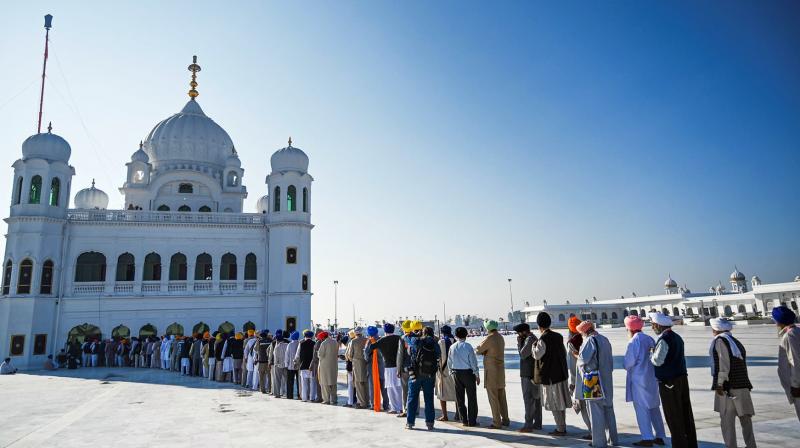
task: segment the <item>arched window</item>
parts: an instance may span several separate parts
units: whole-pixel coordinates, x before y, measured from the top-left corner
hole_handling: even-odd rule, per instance
[[[205,206],[201,206],[198,210],[200,212],[210,212],[212,211],[210,207],[203,205]]]
[[[134,281],[135,277],[135,260],[133,255],[129,253],[124,253],[118,257],[117,266],[116,277],[116,281]]]
[[[158,334],[157,331],[156,327],[151,324],[148,323],[140,328],[139,333],[139,339],[144,338],[156,336]]]
[[[202,336],[206,331],[210,331],[210,328],[206,323],[202,322],[198,322],[193,328],[193,335],[198,335]]]
[[[640,309],[639,312],[639,316],[642,317],[646,316],[646,311],[644,309]]]
[[[623,310],[623,317],[627,317],[629,315],[628,310]]]
[[[243,325],[243,331],[246,332],[249,330],[255,330],[256,328],[255,324],[253,322],[249,321]]]
[[[57,177],[52,179],[51,184],[50,190],[49,205],[54,206],[59,206],[60,185],[60,181]]]
[[[309,211],[308,202],[308,193],[307,188],[304,187],[302,191],[302,199],[303,203],[302,208],[303,212],[307,212]]]
[[[257,259],[255,254],[250,253],[246,255],[245,263],[244,280],[257,280]]]
[[[307,274],[303,274],[301,278],[301,287],[303,291],[308,291],[309,289],[308,275]]]
[[[29,204],[39,204],[41,199],[42,179],[40,175],[36,175],[32,178],[29,193]]]
[[[212,278],[213,267],[212,266],[212,259],[210,255],[206,253],[204,253],[197,256],[195,268],[195,280],[211,280]]]
[[[19,177],[17,183],[16,195],[15,200],[15,204],[20,204],[21,202],[21,198],[23,186],[23,177]]]
[[[616,320],[618,319],[618,315],[617,312],[612,312],[611,314],[611,318],[612,320]]]
[[[634,309],[630,313],[630,315],[635,316],[639,316],[639,315],[638,311]]]
[[[218,330],[221,333],[230,333],[234,331],[235,330],[235,326],[231,323],[227,321],[219,325]]]
[[[565,320],[565,315],[562,313],[561,312],[558,316],[559,323],[560,322],[564,322]]]
[[[662,308],[661,312],[665,315],[669,315],[670,313],[668,309],[666,308]]]
[[[186,183],[182,183],[179,185],[178,192],[181,193],[188,194],[192,194],[193,192],[193,188],[192,184]]]
[[[183,326],[175,322],[174,322],[168,326],[165,333],[168,337],[173,335],[178,336],[182,336],[184,335],[184,331]]]
[[[233,209],[229,207],[226,207],[223,211],[223,212],[228,213],[232,213],[233,211]]]
[[[221,261],[220,280],[237,280],[237,269],[236,256],[230,253],[226,253],[226,254],[222,256]]]
[[[591,312],[591,319],[593,320],[597,320],[597,314],[593,312],[592,314]]]
[[[238,184],[238,174],[234,171],[230,171],[227,176],[227,180],[228,186],[237,186]]]
[[[745,305],[741,304],[739,305],[738,306],[738,312],[741,313],[746,313],[746,309]]]
[[[286,249],[286,263],[289,264],[296,264],[297,262],[297,249],[293,247],[290,247]]]
[[[281,203],[280,195],[281,191],[279,186],[274,187],[274,195],[273,193],[274,203],[274,212],[279,212],[280,210],[280,201]]]
[[[102,335],[100,329],[96,326],[86,323],[73,327],[68,333],[68,340],[71,344],[74,341],[81,343],[88,339],[100,339]]]
[[[12,261],[8,260],[5,265],[3,277],[2,290],[3,295],[8,295],[10,291],[10,287],[12,271]]]
[[[24,259],[20,264],[18,279],[17,290],[17,294],[29,294],[31,289],[31,285],[33,264],[30,259]]]
[[[289,185],[287,192],[287,211],[296,211],[297,206],[296,201],[296,189],[294,185]]]
[[[187,280],[187,260],[185,255],[181,253],[177,253],[172,256],[170,261],[169,280],[178,281],[178,280],[183,281]]]
[[[186,205],[183,205],[178,208],[179,213],[180,212],[190,212],[191,210],[191,208],[190,207]]]
[[[680,314],[679,308],[674,306],[672,312],[674,316],[679,316]]]
[[[724,315],[727,317],[729,317],[733,315],[732,309],[730,305],[725,305],[724,308]]]
[[[143,280],[146,281],[161,281],[161,258],[159,254],[153,252],[146,255],[144,263]]]
[[[608,316],[606,312],[602,312],[601,317],[602,320],[607,320],[608,318]]]
[[[76,263],[75,282],[100,282],[105,281],[106,271],[106,258],[102,253],[94,252],[85,252],[79,256]]]
[[[118,339],[126,339],[130,337],[130,329],[124,325],[120,325],[112,329],[112,337]]]
[[[157,209],[157,211],[170,211],[170,207],[166,205],[162,204]]]

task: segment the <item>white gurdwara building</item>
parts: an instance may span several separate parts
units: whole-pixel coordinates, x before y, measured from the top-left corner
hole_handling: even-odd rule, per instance
[[[94,186],[80,190],[74,197],[75,209],[68,208],[74,168],[69,163],[71,149],[66,140],[50,131],[33,135],[22,143],[22,157],[14,163],[13,190],[6,241],[0,302],[0,359],[10,355],[17,366],[30,369],[40,366],[48,354],[55,353],[71,338],[181,334],[249,328],[292,329],[310,326],[310,234],[311,178],[307,154],[290,144],[272,154],[266,194],[257,201],[258,214],[242,212],[247,191],[242,182],[244,171],[229,134],[203,111],[197,101],[195,74],[200,68],[194,61],[189,102],[179,112],[157,123],[132,155],[121,191],[125,198],[124,210],[107,210],[108,195]]]

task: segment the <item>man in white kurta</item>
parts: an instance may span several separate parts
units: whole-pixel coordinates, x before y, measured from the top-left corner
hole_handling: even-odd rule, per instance
[[[738,416],[742,429],[743,437],[747,448],[756,448],[756,443],[753,430],[752,417],[755,413],[750,392],[752,388],[747,371],[745,347],[731,335],[732,322],[725,318],[716,318],[709,321],[714,335],[709,350],[709,355],[712,361],[711,366],[711,373],[713,380],[712,386],[715,392],[714,410],[720,414],[721,428],[723,439],[727,448],[737,448],[737,442],[735,422]]]
[[[624,359],[624,367],[627,373],[626,380],[626,402],[633,402],[634,408],[641,437],[641,441],[633,443],[634,446],[643,446],[664,445],[665,430],[660,408],[660,399],[653,366],[650,360],[650,354],[655,345],[654,339],[641,331],[645,323],[637,316],[627,316],[624,321],[630,339],[628,343]]]
[[[248,337],[245,343],[243,353],[243,362],[246,373],[243,377],[242,386],[252,388],[253,390],[257,390],[257,386],[253,386],[254,378],[255,376],[257,382],[257,375],[255,375],[256,364],[253,349],[258,341],[253,330],[248,330]]]
[[[595,371],[599,372],[600,385],[603,392],[603,398],[589,401],[589,412],[591,420],[592,448],[606,448],[608,441],[615,446],[619,446],[619,442],[613,405],[613,356],[611,344],[607,338],[596,331],[592,321],[586,320],[576,327],[584,339],[578,357],[578,370],[582,375],[589,372]]]

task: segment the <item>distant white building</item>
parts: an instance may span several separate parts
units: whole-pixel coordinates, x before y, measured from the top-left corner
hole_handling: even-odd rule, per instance
[[[568,300],[563,304],[548,304],[546,300],[542,305],[531,306],[524,309],[527,321],[535,324],[537,314],[541,312],[550,313],[555,328],[566,328],[568,319],[572,316],[577,316],[582,319],[590,319],[600,324],[622,325],[624,318],[631,314],[645,317],[648,312],[657,311],[676,317],[689,319],[700,317],[733,316],[739,313],[750,315],[769,313],[772,308],[783,304],[797,311],[800,300],[800,275],[791,282],[771,284],[762,284],[757,275],[753,277],[749,289],[745,276],[736,268],[729,278],[731,290],[727,291],[721,281],[707,292],[694,293],[685,287],[680,287],[669,275],[664,284],[664,294],[648,296],[633,295],[616,299],[599,300],[595,298],[573,303]]]
[[[206,330],[287,329],[310,327],[310,285],[311,183],[307,155],[291,143],[273,154],[264,195],[257,202],[258,213],[243,213],[247,191],[242,182],[244,171],[229,134],[203,111],[196,99],[195,62],[189,100],[179,112],[157,123],[132,155],[120,189],[125,198],[124,210],[107,210],[108,196],[93,184],[75,194],[75,209],[68,208],[74,168],[69,163],[71,148],[65,139],[49,131],[31,136],[22,143],[22,157],[13,164],[13,192],[6,241],[0,302],[0,358],[11,356],[18,367],[39,366],[49,354],[57,351],[72,338],[202,333]]]

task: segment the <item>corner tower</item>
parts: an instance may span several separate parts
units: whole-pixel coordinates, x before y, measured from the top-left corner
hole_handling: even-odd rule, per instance
[[[271,172],[266,178],[269,194],[269,206],[267,210],[267,224],[269,235],[268,298],[268,319],[271,324],[286,329],[304,328],[310,325],[311,274],[310,269],[310,232],[313,227],[310,221],[311,207],[311,185],[314,179],[308,173],[309,158],[302,150],[293,146],[290,138],[287,146],[275,152],[271,158]]]
[[[6,220],[8,227],[3,265],[2,290],[0,296],[0,334],[6,342],[0,349],[0,357],[11,356],[17,366],[23,368],[41,363],[52,350],[52,327],[55,318],[60,279],[63,268],[62,253],[66,229],[66,217],[74,168],[68,164],[72,149],[66,140],[52,132],[52,126],[48,126],[46,133],[38,133],[26,139],[22,145],[22,157],[13,164],[14,171],[10,215]]]

